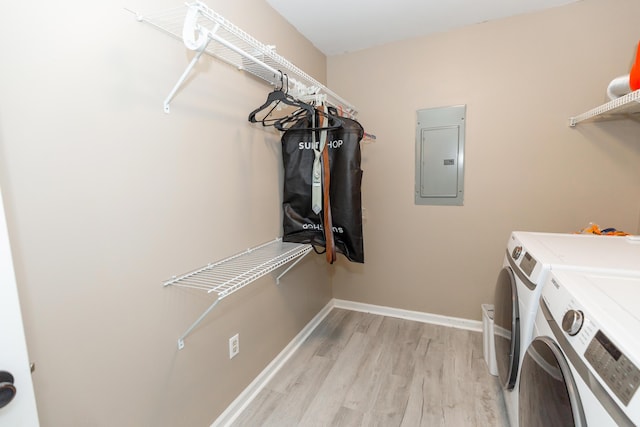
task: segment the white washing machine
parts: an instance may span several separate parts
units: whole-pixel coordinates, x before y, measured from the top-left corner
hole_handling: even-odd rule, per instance
[[[630,275],[640,275],[640,242],[629,237],[527,232],[513,232],[508,241],[502,269],[497,279],[494,302],[494,336],[496,360],[499,380],[502,386],[505,403],[511,425],[516,427],[518,416],[518,387],[519,371],[526,349],[533,337],[533,328],[543,282],[552,270],[576,270],[597,269],[601,271],[620,272]]]
[[[637,390],[640,385],[640,341],[637,336],[640,329],[640,278],[611,273],[568,271],[552,271],[543,285],[540,306],[536,316],[533,341],[527,348],[522,364],[519,392],[519,425],[523,427],[540,426],[629,426],[640,425],[640,394]]]

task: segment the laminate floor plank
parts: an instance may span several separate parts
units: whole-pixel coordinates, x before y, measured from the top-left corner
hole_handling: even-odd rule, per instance
[[[415,372],[409,393],[409,400],[401,425],[406,427],[417,426],[442,426],[444,421],[443,402],[443,386],[445,382],[444,376],[445,342],[443,335],[444,330],[432,325],[425,325],[423,329],[424,333],[421,339]]]
[[[257,425],[264,426],[268,425],[265,421],[269,416],[281,403],[283,395],[279,393],[266,388],[263,388],[253,400],[247,409],[243,411],[234,423],[234,425],[243,426]]]
[[[344,407],[341,407],[336,414],[331,423],[331,427],[346,427],[363,426],[363,418],[364,414],[359,411]]]
[[[380,327],[385,318],[386,317],[368,313],[360,313],[358,325],[356,329],[357,332],[360,332],[365,334],[374,336],[377,335]]]
[[[382,383],[380,388],[381,392],[378,394],[372,409],[368,413],[374,425],[395,426],[399,426],[402,422],[409,398],[410,378],[398,375],[391,374],[385,375],[382,379]]]
[[[398,321],[396,335],[387,341],[392,352],[391,369],[392,374],[405,377],[409,377],[413,375],[417,358],[417,353],[418,347],[422,333],[422,324],[414,321],[410,321],[402,319],[393,319]]]
[[[299,426],[393,427],[484,426],[507,427],[508,423],[498,380],[489,374],[483,358],[481,333],[448,327],[335,308],[318,326],[296,352],[235,421],[232,426],[276,426],[280,427]]]
[[[335,310],[334,308],[316,328],[313,332],[289,359],[285,368],[281,369],[278,373],[269,383],[269,388],[286,394],[290,389],[292,385],[299,381],[299,377],[307,372],[307,365],[312,358],[316,356],[331,355],[331,347],[335,346],[339,349],[343,347],[342,339],[349,324],[348,316],[352,313],[346,310]],[[333,352],[337,354],[337,350]]]
[[[475,375],[474,378],[474,385],[475,389],[473,395],[475,396],[474,405],[474,413],[476,416],[476,424],[489,426],[496,425],[508,425],[508,421],[502,419],[501,417],[506,417],[506,414],[502,398],[498,399],[501,406],[496,405],[496,396],[501,396],[502,390],[497,379],[487,374],[487,365],[480,353],[478,357],[473,359]],[[495,380],[493,381],[484,381],[487,376]],[[478,347],[482,348],[481,341]],[[502,413],[498,410],[501,409]]]
[[[343,349],[347,344],[355,330],[360,326],[360,321],[362,318],[359,313],[347,310],[337,310],[336,316],[336,320],[340,320],[340,324],[332,324],[332,328],[316,335],[315,332],[309,338],[317,342],[318,347],[315,351],[315,354],[329,358],[336,359],[343,353]],[[336,310],[332,310],[331,315]]]
[[[300,425],[300,421],[318,393],[322,383],[319,379],[326,378],[335,364],[335,361],[321,356],[314,356],[307,365],[307,369],[289,388],[287,393],[281,397],[280,403],[264,420],[266,425],[283,426],[295,426]],[[252,425],[263,425],[262,420],[257,419],[261,422]]]
[[[347,392],[354,380],[358,371],[357,369],[360,364],[367,346],[367,341],[371,338],[361,333],[355,332],[351,336],[351,338],[334,364],[332,369],[326,377],[317,379],[321,384],[308,408],[300,421],[300,425],[331,425],[332,420],[343,405],[344,400]]]
[[[362,359],[357,369],[357,372],[352,383],[347,391],[343,403],[343,407],[359,411],[364,413],[371,409],[381,386],[381,377],[382,373],[379,367],[384,349],[384,344],[382,340],[378,339],[370,339]]]

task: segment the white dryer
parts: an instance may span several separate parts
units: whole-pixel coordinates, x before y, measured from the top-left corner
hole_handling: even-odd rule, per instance
[[[637,390],[640,385],[640,341],[637,336],[640,329],[640,278],[611,273],[567,271],[552,271],[543,285],[540,307],[536,316],[533,341],[528,347],[523,360],[519,385],[519,425],[523,427],[540,426],[627,426],[640,425],[640,394]]]
[[[640,275],[640,243],[626,237],[549,233],[517,232],[512,233],[508,241],[502,269],[497,279],[494,300],[494,333],[495,351],[499,381],[502,386],[505,403],[510,422],[513,426],[517,425],[519,369],[527,347],[533,338],[533,328],[543,282],[552,270],[580,270],[597,269],[601,271],[619,272],[630,275]]]

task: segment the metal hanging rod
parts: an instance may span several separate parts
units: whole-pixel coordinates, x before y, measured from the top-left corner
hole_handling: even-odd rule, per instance
[[[143,16],[134,12],[138,21],[149,23],[155,27],[162,30],[183,41],[186,47],[197,52],[164,102],[165,112],[169,113],[169,104],[190,73],[202,54],[206,53],[254,75],[274,86],[279,87],[282,83],[282,74],[286,74],[290,93],[295,96],[325,95],[326,103],[340,109],[345,115],[355,118],[357,111],[355,107],[276,52],[274,46],[265,45],[208,7],[200,0],[180,8],[175,8]]]
[[[256,280],[291,261],[295,261],[276,278],[276,283],[280,284],[280,278],[298,263],[306,255],[312,250],[312,245],[287,242],[283,242],[280,237],[269,242],[216,262],[180,276],[176,276],[164,282],[163,286],[177,286],[198,289],[217,294],[217,298],[210,306],[185,332],[178,340],[178,348],[182,349],[184,345],[184,340],[201,322],[221,300]]]

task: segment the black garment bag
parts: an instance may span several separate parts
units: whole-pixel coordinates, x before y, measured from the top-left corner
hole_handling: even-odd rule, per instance
[[[312,244],[316,247],[325,247],[325,239],[323,229],[322,212],[316,214],[312,208],[312,173],[314,158],[314,144],[319,144],[321,132],[328,132],[326,146],[329,155],[330,185],[329,189],[332,221],[336,252],[344,254],[351,262],[364,263],[362,221],[361,186],[362,179],[360,142],[364,134],[363,128],[357,121],[343,117],[338,118],[343,123],[340,127],[321,131],[313,130],[312,117],[306,116],[289,127],[281,137],[284,171],[283,210],[283,241]],[[334,127],[335,123],[329,118],[327,127]]]

